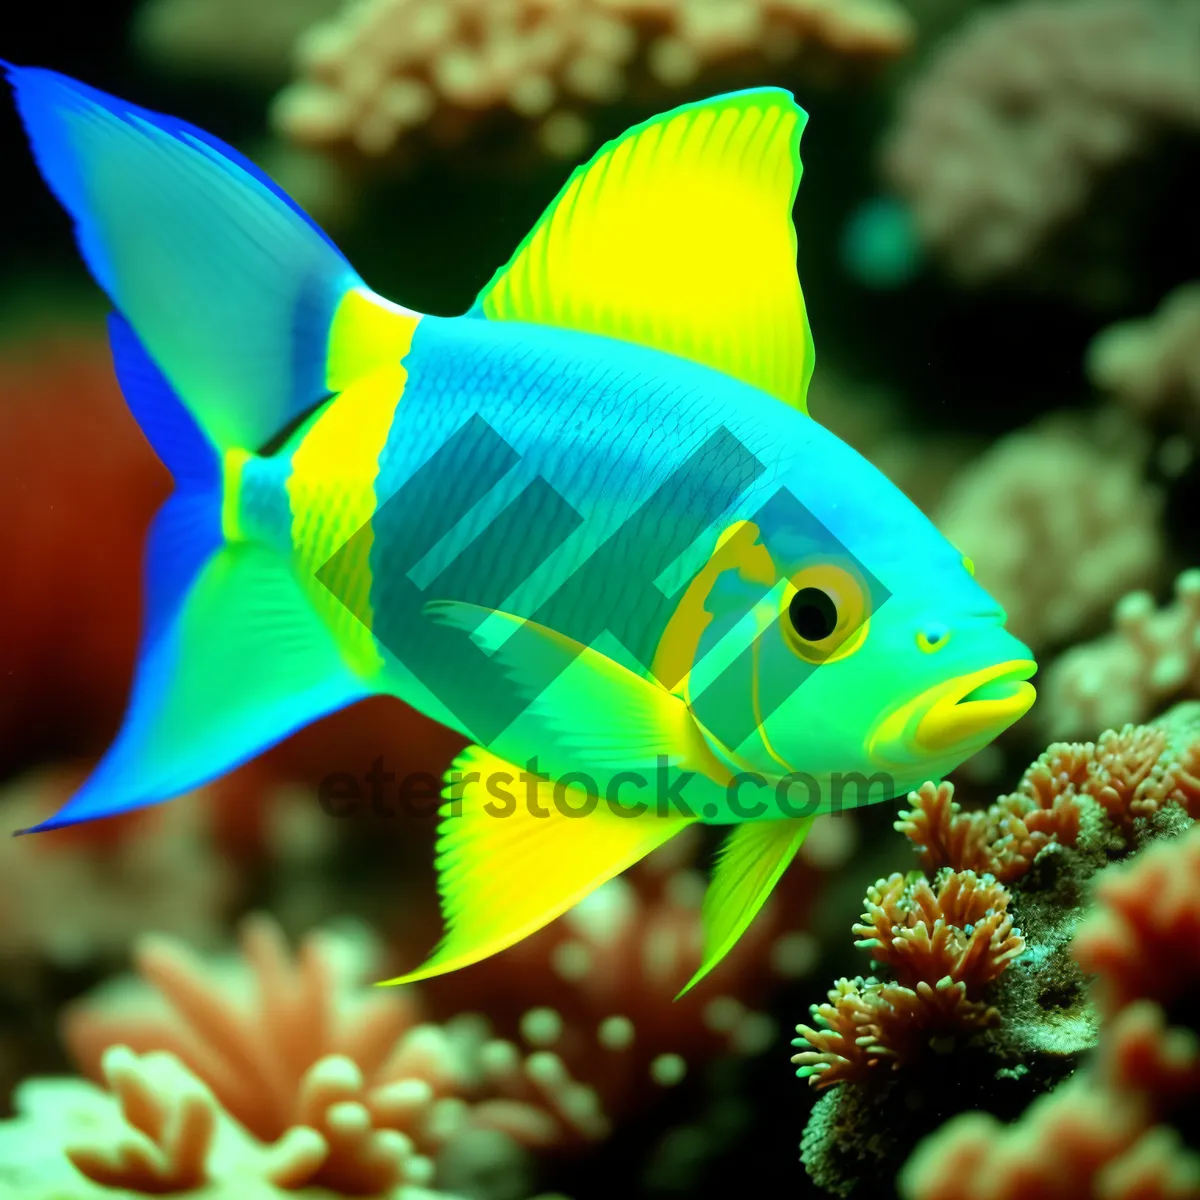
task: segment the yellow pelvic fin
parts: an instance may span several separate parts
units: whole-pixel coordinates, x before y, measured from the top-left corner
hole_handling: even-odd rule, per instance
[[[766,820],[744,823],[734,828],[723,843],[703,904],[704,952],[701,966],[676,998],[688,992],[721,962],[752,922],[802,845],[813,822],[813,817],[787,820]]]
[[[618,815],[577,787],[558,788],[523,774],[520,768],[473,745],[460,754],[446,778],[436,860],[445,931],[441,941],[425,964],[387,984],[409,983],[457,970],[495,954],[540,929],[606,882],[684,829],[692,818]]]
[[[600,149],[588,164],[577,169],[508,263],[482,291],[474,311],[494,320],[528,321],[605,335],[667,351],[716,368],[803,410],[814,359],[812,340],[796,268],[797,248],[792,209],[802,171],[798,145],[807,117],[784,89],[757,88],[684,105],[633,128]]]

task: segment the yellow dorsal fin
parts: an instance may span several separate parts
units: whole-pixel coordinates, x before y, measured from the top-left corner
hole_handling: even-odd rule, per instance
[[[445,927],[443,940],[423,966],[388,983],[401,984],[436,976],[473,964],[512,945],[549,923],[604,883],[683,830],[694,818],[679,816],[623,816],[572,784],[562,787],[528,776],[519,768],[473,745],[456,759],[443,794],[449,800],[440,811],[437,868]]]
[[[587,165],[577,169],[510,260],[482,291],[472,313],[494,320],[524,321],[602,334],[667,351],[719,369],[805,411],[805,396],[813,365],[813,345],[796,270],[796,237],[791,215],[801,173],[798,143],[807,118],[786,90],[762,87],[685,105],[635,127],[602,148]]]

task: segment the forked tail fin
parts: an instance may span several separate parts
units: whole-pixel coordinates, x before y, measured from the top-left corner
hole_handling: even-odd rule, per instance
[[[11,84],[41,172],[73,219],[80,251],[118,311],[110,327],[115,366],[128,402],[147,437],[175,477],[176,491],[156,519],[147,548],[145,628],[129,710],[117,740],[81,790],[40,830],[153,804],[212,779],[313,719],[362,697],[368,690],[345,663],[282,556],[265,546],[241,539],[234,527],[241,467],[260,448],[331,394],[403,355],[419,316],[373,295],[324,233],[245,157],[191,125],[137,108],[55,73],[0,64]]]

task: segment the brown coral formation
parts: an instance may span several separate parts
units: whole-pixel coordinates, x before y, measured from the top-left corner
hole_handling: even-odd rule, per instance
[[[839,979],[829,994],[829,1003],[811,1008],[818,1028],[799,1024],[794,1045],[805,1047],[791,1059],[814,1087],[823,1088],[843,1081],[861,1081],[886,1062],[897,1068],[915,1061],[927,1049],[930,1037],[973,1032],[996,1024],[998,1013],[977,999],[1023,949],[1024,942],[1008,914],[1009,892],[993,879],[950,870],[941,874],[933,887],[924,877],[913,884],[897,873],[868,889],[863,917],[854,927],[860,948],[868,950],[876,963],[890,967],[896,981],[888,983],[873,978]]]
[[[1040,718],[1050,736],[1072,736],[1091,728],[1142,720],[1175,698],[1200,695],[1200,569],[1185,570],[1176,580],[1172,602],[1159,609],[1148,592],[1132,592],[1116,605],[1112,632],[1091,642],[1067,649],[1048,669],[1041,689]]]
[[[1184,1200],[1200,1196],[1200,1156],[1187,1149],[1170,1121],[1185,1112],[1200,1092],[1200,1040],[1194,1030],[1172,1026],[1163,1005],[1195,1000],[1200,983],[1200,828],[1151,846],[1129,863],[1104,874],[1097,890],[1098,903],[1075,937],[1074,952],[1084,969],[1097,975],[1098,1001],[1103,1016],[1098,1047],[1084,1071],[1032,1104],[1019,1121],[1006,1127],[987,1113],[961,1115],[923,1143],[899,1177],[904,1200],[1010,1200],[1031,1196],[1061,1197],[1068,1200],[1156,1197]]]
[[[1147,452],[1137,431],[1058,416],[1005,437],[964,470],[946,489],[933,519],[948,539],[974,561],[978,579],[1005,608],[1012,631],[1036,649],[1060,643],[1101,617],[1124,592],[1156,580],[1162,559],[1161,494],[1143,478]]]
[[[546,0],[369,0],[344,6],[331,20],[315,25],[298,43],[295,57],[301,79],[279,95],[274,112],[276,128],[292,139],[314,146],[350,145],[370,157],[387,153],[406,132],[423,125],[444,136],[460,134],[479,113],[500,108],[540,122],[540,141],[548,151],[572,157],[584,147],[589,130],[574,106],[612,102],[626,90],[629,67],[642,55],[653,77],[670,88],[688,83],[710,62],[748,54],[784,58],[811,42],[848,57],[883,58],[907,48],[914,30],[906,12],[890,0],[847,0],[835,6],[819,0]]]
[[[884,157],[884,173],[912,205],[920,234],[961,280],[979,283],[1034,264],[1056,233],[1084,208],[1099,178],[1118,163],[1142,152],[1162,127],[1200,128],[1200,39],[1195,35],[1200,14],[1194,4],[1149,0],[1029,0],[980,12],[971,18],[937,56],[904,99]]]

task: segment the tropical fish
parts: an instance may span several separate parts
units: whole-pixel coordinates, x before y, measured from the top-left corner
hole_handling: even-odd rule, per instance
[[[793,220],[805,115],[788,92],[767,86],[687,104],[629,129],[580,167],[464,316],[424,315],[375,294],[313,221],[248,159],[197,128],[128,104],[50,71],[5,66],[42,175],[72,217],[82,255],[116,310],[109,319],[114,364],[130,409],[176,483],[148,538],[145,630],[125,724],[89,780],[41,830],[155,804],[209,781],[315,719],[373,694],[394,695],[472,739],[445,777],[437,862],[446,934],[425,964],[392,983],[454,971],[514,944],[694,822],[730,825],[705,901],[702,978],[738,940],[796,853],[817,814],[893,797],[951,770],[1030,708],[1035,665],[964,558],[888,480],[806,413],[814,349],[797,273]]]

